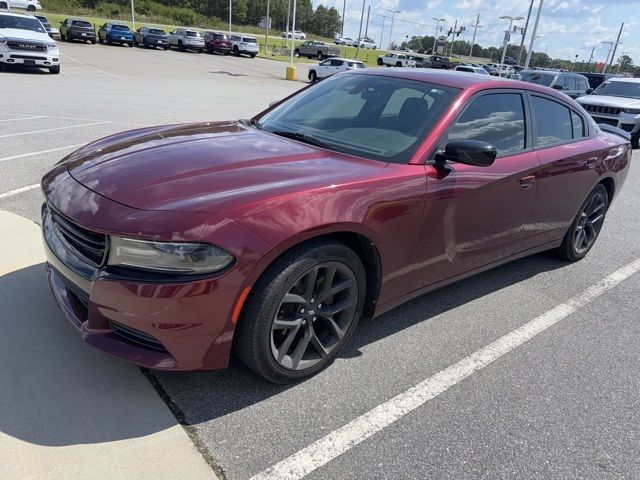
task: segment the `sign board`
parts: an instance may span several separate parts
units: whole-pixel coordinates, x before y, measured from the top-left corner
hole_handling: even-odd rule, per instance
[[[271,29],[272,27],[272,19],[265,16],[262,16],[258,24],[258,27],[262,29]]]
[[[447,43],[448,39],[448,37],[444,36],[439,36],[437,40],[439,44],[440,43]]]

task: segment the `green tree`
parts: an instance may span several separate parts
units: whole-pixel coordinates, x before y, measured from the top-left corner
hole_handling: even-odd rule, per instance
[[[620,71],[625,71],[629,69],[633,66],[633,62],[632,58],[628,55],[627,54],[623,54],[618,58],[617,63],[618,67]]]

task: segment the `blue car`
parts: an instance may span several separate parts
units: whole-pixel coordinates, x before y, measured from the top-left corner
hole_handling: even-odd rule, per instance
[[[134,34],[128,26],[116,23],[108,22],[101,26],[98,32],[98,39],[99,43],[106,43],[110,45],[114,44],[127,45],[133,48],[134,42]]]

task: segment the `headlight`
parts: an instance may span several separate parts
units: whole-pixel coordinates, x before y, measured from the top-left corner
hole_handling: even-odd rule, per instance
[[[108,264],[115,266],[123,266],[176,274],[200,274],[213,273],[223,270],[234,262],[235,258],[223,250],[213,245],[196,243],[172,242],[156,242],[111,236],[111,243]]]
[[[623,109],[621,110],[625,113],[634,114],[640,114],[640,108],[624,108],[626,109]]]
[[[58,47],[56,43],[47,43],[46,45],[48,50],[54,50],[58,48]]]

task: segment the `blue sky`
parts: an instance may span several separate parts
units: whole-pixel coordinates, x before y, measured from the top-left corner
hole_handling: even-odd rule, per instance
[[[594,45],[596,60],[604,61],[609,47],[601,41],[615,41],[621,22],[626,22],[616,58],[622,53],[630,54],[636,64],[640,65],[640,0],[545,0],[539,29],[534,50],[547,52],[551,57],[573,59],[577,53],[579,60],[587,60]],[[389,42],[391,15],[387,10],[401,10],[394,23],[392,35],[394,41],[401,41],[408,35],[433,35],[435,31],[433,17],[446,19],[446,28],[453,25],[457,18],[459,24],[466,25],[465,40],[471,40],[472,29],[468,27],[474,24],[476,15],[480,13],[480,26],[475,42],[486,46],[501,46],[504,31],[508,26],[508,20],[500,20],[499,17],[505,15],[526,17],[530,0],[366,0],[366,5],[371,5],[371,12],[368,35],[375,38],[378,44],[386,48]],[[362,6],[362,0],[346,0],[345,36],[357,37]],[[334,6],[342,13],[343,0],[315,0],[314,4],[322,3],[326,6]],[[534,7],[529,32],[531,32],[539,0],[534,0]],[[510,42],[519,44],[521,37],[515,34]],[[383,22],[382,14],[389,16],[384,21],[384,37],[381,42]],[[525,20],[520,20],[517,25],[524,26]],[[528,34],[526,44],[530,43]]]

